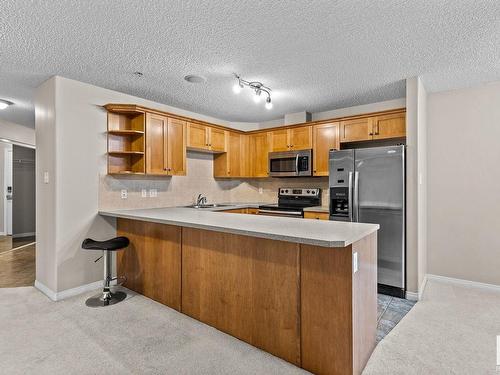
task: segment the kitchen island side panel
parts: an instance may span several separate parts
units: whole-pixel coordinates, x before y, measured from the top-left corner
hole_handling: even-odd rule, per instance
[[[372,234],[349,246],[342,248],[328,248],[301,244],[301,337],[302,345],[301,349],[302,367],[316,374],[336,374],[341,375],[360,374],[372,352],[375,345],[377,317],[377,279],[376,234]],[[357,253],[358,270],[354,273],[353,264],[354,253]]]
[[[299,244],[183,227],[182,244],[182,312],[192,317],[288,361],[300,366],[300,295]]]
[[[136,220],[123,219],[117,218],[117,235],[129,237],[130,245],[125,249],[117,252],[117,275],[127,277],[124,286],[145,296],[179,311],[181,310],[181,227]]]

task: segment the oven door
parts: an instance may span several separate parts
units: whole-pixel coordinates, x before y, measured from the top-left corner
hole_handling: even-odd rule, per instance
[[[304,150],[302,151],[276,152],[269,153],[269,175],[276,177],[310,176],[312,175],[312,150]]]

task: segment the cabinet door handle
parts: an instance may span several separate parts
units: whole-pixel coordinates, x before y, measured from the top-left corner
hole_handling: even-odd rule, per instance
[[[374,134],[371,132],[368,134],[371,136]]]

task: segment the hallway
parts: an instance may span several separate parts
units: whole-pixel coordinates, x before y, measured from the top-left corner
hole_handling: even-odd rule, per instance
[[[4,288],[26,286],[33,286],[35,279],[35,245],[31,240],[27,239],[23,242],[15,241],[16,249],[12,249],[12,238],[9,236],[0,236],[0,288]]]

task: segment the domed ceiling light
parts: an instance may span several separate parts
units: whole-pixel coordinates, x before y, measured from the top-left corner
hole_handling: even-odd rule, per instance
[[[265,108],[269,110],[272,109],[273,106],[271,98],[271,89],[260,82],[256,81],[247,81],[243,79],[236,73],[234,75],[237,81],[233,87],[233,91],[236,95],[240,93],[244,87],[247,87],[254,91],[255,95],[253,98],[255,103],[259,103],[262,97],[262,93],[267,96],[265,100]]]

